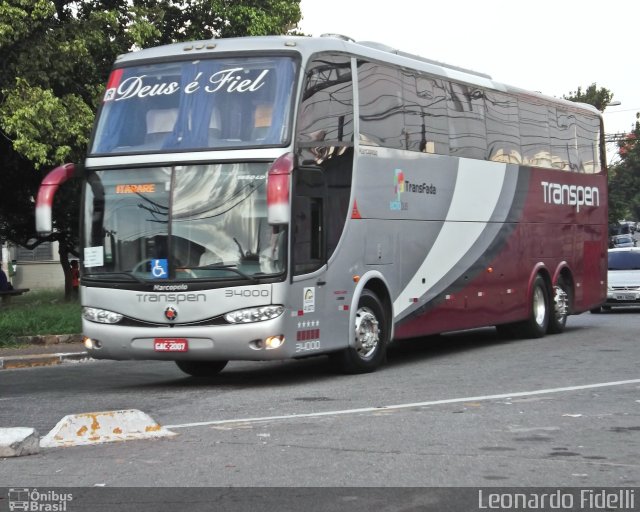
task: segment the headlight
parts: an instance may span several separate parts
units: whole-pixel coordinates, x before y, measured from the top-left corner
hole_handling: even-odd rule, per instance
[[[87,320],[99,323],[109,324],[113,324],[117,323],[123,319],[123,315],[113,312],[106,310],[88,307],[83,307],[83,317]]]
[[[225,314],[225,320],[230,323],[247,323],[263,321],[275,318],[281,315],[284,311],[284,307],[280,305],[276,305],[274,306],[266,306],[239,310]]]

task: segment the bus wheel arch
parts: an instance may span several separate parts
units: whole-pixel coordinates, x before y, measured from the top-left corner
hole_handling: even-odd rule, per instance
[[[569,268],[564,266],[557,272],[554,280],[555,284],[551,288],[551,310],[548,328],[548,333],[553,334],[562,333],[565,328],[567,318],[571,313],[573,309],[573,303],[575,295],[575,285],[572,274]]]
[[[354,304],[356,304],[352,309],[351,332],[348,347],[331,355],[331,360],[342,372],[351,374],[373,372],[386,361],[386,350],[392,336],[392,305],[386,284],[382,280],[373,278],[357,288],[354,297]]]

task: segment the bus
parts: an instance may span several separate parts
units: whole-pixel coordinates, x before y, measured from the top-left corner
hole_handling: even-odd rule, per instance
[[[356,42],[340,35],[318,37],[277,36],[219,39],[167,45],[120,55],[111,71],[84,164],[58,166],[43,181],[36,203],[38,232],[51,231],[51,205],[58,186],[77,175],[83,180],[81,235],[81,296],[84,342],[92,358],[122,360],[170,360],[190,376],[214,376],[231,360],[284,360],[327,354],[345,373],[365,373],[381,366],[391,341],[490,326],[509,336],[535,338],[564,331],[568,316],[596,308],[606,300],[607,236],[607,186],[601,115],[595,108],[502,84],[483,74],[420,57],[372,42]]]

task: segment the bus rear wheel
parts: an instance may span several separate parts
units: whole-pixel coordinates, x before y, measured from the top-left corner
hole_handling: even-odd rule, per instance
[[[535,279],[533,286],[531,300],[531,308],[529,314],[529,318],[520,324],[520,331],[522,335],[527,338],[540,338],[544,336],[548,329],[550,318],[550,297],[546,282],[542,276],[538,275]]]
[[[548,329],[548,333],[553,334],[561,333],[564,331],[568,315],[570,311],[572,300],[572,294],[571,287],[563,277],[560,277],[554,289],[553,304],[553,310],[550,315]]]
[[[175,362],[179,369],[185,373],[194,377],[206,378],[207,377],[213,377],[222,371],[229,361],[183,361],[179,360]]]
[[[355,316],[354,333],[354,345],[331,356],[332,360],[343,372],[352,374],[359,373],[366,373],[374,371],[385,361],[390,332],[389,323],[383,306],[376,294],[366,288],[361,295]]]

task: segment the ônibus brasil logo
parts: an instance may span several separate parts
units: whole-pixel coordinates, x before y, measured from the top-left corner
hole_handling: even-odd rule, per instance
[[[8,493],[8,502],[10,511],[57,512],[67,512],[67,503],[73,500],[72,493],[60,493],[52,490],[42,491],[38,491],[38,489],[18,488],[9,488]]]

